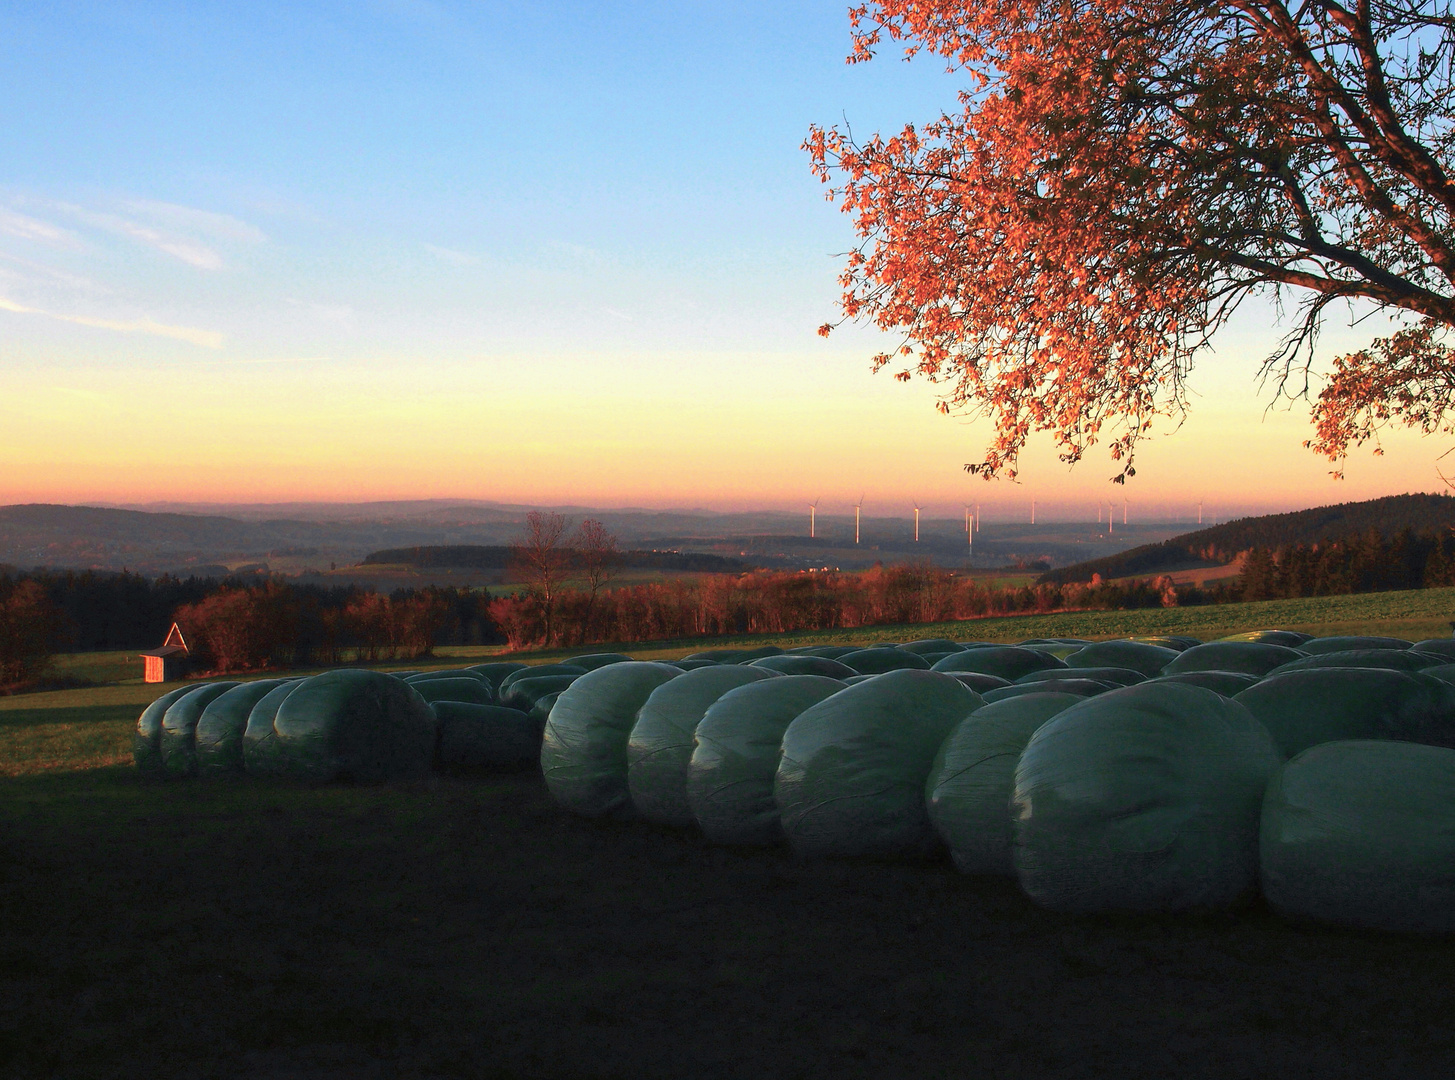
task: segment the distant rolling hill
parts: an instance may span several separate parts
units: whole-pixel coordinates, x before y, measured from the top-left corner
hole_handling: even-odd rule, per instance
[[[1359,502],[1344,503],[1293,512],[1240,519],[1104,557],[1054,569],[1041,576],[1040,582],[1060,584],[1090,580],[1095,573],[1106,579],[1167,573],[1192,568],[1231,564],[1240,553],[1255,547],[1275,548],[1287,544],[1308,544],[1328,542],[1374,531],[1389,538],[1407,528],[1417,533],[1455,528],[1455,497],[1445,494],[1406,494]]]
[[[512,549],[507,546],[479,545],[442,545],[389,549],[373,552],[363,559],[363,565],[394,565],[420,569],[450,568],[489,569],[506,569],[511,563]],[[740,559],[698,552],[644,550],[629,550],[618,553],[617,565],[624,567],[718,573],[741,573],[753,568],[751,564]]]

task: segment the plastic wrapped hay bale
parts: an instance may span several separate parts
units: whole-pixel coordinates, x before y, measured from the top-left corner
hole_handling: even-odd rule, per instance
[[[1436,656],[1441,664],[1448,664],[1455,660],[1455,638],[1440,638],[1436,639],[1428,639],[1417,642],[1412,646],[1412,650]]]
[[[389,672],[397,678],[401,678],[413,685],[433,681],[466,678],[490,684],[490,680],[485,675],[470,668],[438,669],[428,671],[402,674],[397,672]]]
[[[896,647],[902,650],[920,655],[935,654],[946,654],[963,651],[965,647],[947,639],[940,638],[938,639],[922,639],[905,643]]]
[[[1226,636],[1218,640],[1236,642],[1248,642],[1272,644],[1295,648],[1312,639],[1312,635],[1300,632],[1271,629],[1245,632]]]
[[[1018,683],[1008,687],[984,691],[982,695],[987,704],[1023,696],[1052,692],[1067,694],[1080,698],[1093,696],[1118,688],[1120,684],[1090,679],[1063,679],[1052,682],[1026,683]]]
[[[522,662],[490,662],[478,665],[471,665],[467,670],[476,673],[491,683],[493,689],[498,690],[504,679],[515,672],[528,667]]]
[[[133,758],[138,769],[143,775],[157,777],[165,775],[160,748],[162,718],[168,707],[182,696],[198,688],[194,684],[174,689],[161,695],[147,706],[139,716],[133,743]]]
[[[1016,769],[1014,802],[1015,864],[1022,888],[1039,905],[1066,912],[1167,911],[1229,904],[1256,881],[1258,818],[1264,786],[1280,760],[1271,736],[1244,706],[1204,688],[1150,681],[1087,699],[1046,722],[1031,738]]]
[[[277,739],[274,723],[278,709],[286,698],[303,684],[304,678],[283,683],[267,693],[250,711],[243,734],[243,757],[244,769],[249,775],[276,777],[284,775],[286,766],[281,747]]]
[[[956,725],[984,703],[980,697],[957,681],[936,671],[896,670],[848,687],[803,712],[786,729],[774,790],[784,834],[800,856],[895,856],[921,854],[933,850],[939,843],[925,808],[924,787],[937,750]]]
[[[475,677],[445,677],[429,679],[411,679],[407,684],[427,702],[446,701],[459,701],[485,705],[494,704],[496,700],[494,692],[486,680]]]
[[[638,814],[646,820],[666,825],[687,826],[695,822],[687,795],[687,773],[694,746],[695,729],[709,708],[727,692],[748,684],[785,677],[776,672],[749,664],[719,666],[691,671],[654,689],[639,711],[627,743],[627,779],[630,798]]]
[[[959,724],[942,744],[935,757],[925,789],[925,800],[932,824],[949,849],[956,866],[963,873],[1014,877],[1013,836],[1010,805],[1017,763],[1032,735],[1047,720],[1081,701],[1080,696],[1049,690],[984,705]]]
[[[1330,668],[1297,670],[1271,675],[1237,695],[1236,700],[1250,710],[1268,729],[1283,756],[1288,759],[1319,743],[1364,739],[1387,739],[1455,746],[1455,687],[1407,672],[1386,669]]]
[[[203,712],[210,703],[238,684],[234,682],[219,682],[206,684],[179,698],[166,709],[161,722],[160,748],[163,767],[170,776],[181,777],[195,777],[198,771],[195,736],[198,722]]]
[[[615,663],[630,662],[633,658],[625,654],[617,653],[594,653],[570,657],[565,660],[565,664],[580,667],[588,671]]]
[[[514,681],[504,688],[499,701],[501,705],[527,712],[531,710],[538,699],[552,693],[557,693],[569,687],[579,676],[569,675],[548,675],[532,678],[523,678]]]
[[[1013,681],[1033,671],[1066,668],[1066,663],[1042,650],[1012,646],[991,646],[980,648],[971,648],[944,658],[934,665],[933,670],[944,673],[973,672],[993,675]]]
[[[315,784],[344,779],[365,783],[420,779],[429,773],[434,758],[438,727],[434,711],[411,686],[378,672],[346,669],[327,672],[304,680],[278,707],[273,725],[288,776]]]
[[[658,686],[685,673],[674,665],[634,661],[604,666],[577,678],[557,699],[546,724],[541,749],[541,767],[552,798],[561,807],[588,817],[632,812],[627,782],[627,743],[639,709]]]
[[[1298,646],[1299,651],[1308,656],[1355,650],[1385,649],[1404,650],[1412,648],[1413,642],[1400,638],[1376,636],[1340,635],[1334,636],[1309,638]]]
[[[1263,802],[1260,851],[1263,893],[1271,907],[1285,915],[1392,931],[1455,933],[1455,749],[1388,741],[1344,741],[1319,744],[1290,760],[1272,779]]]
[[[271,691],[289,680],[271,679],[238,684],[216,698],[206,706],[197,722],[195,736],[197,769],[200,776],[219,776],[244,773],[243,739],[248,719],[254,706]]]
[[[1281,674],[1291,671],[1317,669],[1355,668],[1415,671],[1444,665],[1444,658],[1410,649],[1357,649],[1319,653],[1297,659],[1273,669],[1269,674]]]
[[[1268,643],[1219,641],[1196,646],[1182,653],[1164,669],[1163,674],[1171,675],[1197,671],[1230,671],[1262,676],[1285,663],[1302,658],[1303,654],[1289,647]]]
[[[851,677],[859,672],[854,669],[833,659],[810,655],[796,655],[782,654],[752,661],[750,666],[763,668],[787,675],[815,675],[828,678],[839,679]]]
[[[1212,690],[1226,697],[1232,697],[1259,682],[1260,676],[1240,672],[1218,671],[1193,671],[1159,676],[1155,681],[1161,683],[1166,682],[1197,686]]]
[[[776,646],[769,645],[750,649],[740,648],[723,648],[701,651],[685,656],[683,660],[708,660],[721,664],[744,664],[768,656],[781,654],[783,650]]]
[[[724,844],[768,844],[783,839],[773,790],[783,736],[790,723],[805,710],[845,688],[844,682],[813,675],[786,675],[780,678],[751,683],[727,692],[710,706],[697,728],[687,776],[687,796],[694,818],[709,840]]]
[[[1016,684],[1042,683],[1068,679],[1089,679],[1107,682],[1120,686],[1125,686],[1147,681],[1147,676],[1140,672],[1129,668],[1096,666],[1068,666],[1067,668],[1043,670],[1029,673],[1017,679]]]
[[[563,675],[579,676],[586,673],[586,669],[580,666],[561,663],[563,664],[548,664],[522,668],[505,676],[496,688],[498,697],[503,701],[507,695],[511,686],[521,680]]]
[[[838,658],[838,662],[850,668],[861,675],[875,675],[895,670],[915,669],[928,670],[931,665],[918,655],[905,652],[892,647],[870,647],[846,654]]]
[[[517,769],[532,765],[540,758],[541,728],[533,718],[517,710],[498,706],[442,700],[431,705],[440,724],[438,758],[441,768],[450,771],[470,769]]]
[[[1180,655],[1180,651],[1169,646],[1140,641],[1122,640],[1108,640],[1087,645],[1067,658],[1067,665],[1074,669],[1087,668],[1117,668],[1133,670],[1148,678],[1155,676]]]

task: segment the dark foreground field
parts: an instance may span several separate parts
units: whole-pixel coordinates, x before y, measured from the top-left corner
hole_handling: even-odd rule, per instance
[[[580,820],[553,810],[537,774],[435,783],[425,789],[291,789],[252,782],[149,785],[125,767],[0,779],[0,1074],[9,1077],[1010,1077],[1455,1077],[1455,943],[1290,926],[1256,905],[1231,915],[1165,918],[1068,918],[1034,909],[1011,883],[965,879],[945,865],[802,864],[785,851],[720,850],[687,833]]]

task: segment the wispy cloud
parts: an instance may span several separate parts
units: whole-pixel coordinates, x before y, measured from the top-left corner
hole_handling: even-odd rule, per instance
[[[35,240],[62,247],[73,248],[81,246],[80,238],[71,231],[33,217],[0,208],[0,233],[27,240]]]
[[[466,266],[477,265],[481,264],[481,259],[477,256],[427,243],[421,245],[429,252],[445,262],[458,266]]]
[[[222,347],[224,339],[221,333],[194,328],[174,326],[158,323],[150,319],[130,320],[113,320],[82,316],[61,314],[28,307],[0,297],[0,310],[52,319],[85,326],[129,333],[140,333],[183,341],[206,348],[218,349]]]
[[[219,270],[226,264],[217,244],[255,244],[267,239],[260,229],[232,216],[164,202],[134,200],[123,204],[126,214],[94,210],[68,203],[55,203],[55,207],[75,219],[93,227],[147,245],[198,269]]]

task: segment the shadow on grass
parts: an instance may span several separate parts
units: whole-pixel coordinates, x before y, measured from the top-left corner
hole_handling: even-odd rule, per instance
[[[1033,908],[1011,882],[963,878],[941,863],[799,862],[788,851],[712,848],[696,834],[634,823],[586,821],[555,811],[537,774],[435,780],[418,788],[293,787],[263,783],[146,782],[126,767],[0,780],[0,1075],[20,1077],[67,1075],[688,1077],[801,1076],[1425,1076],[1455,1069],[1455,1037],[1447,1021],[1455,1002],[1455,944],[1291,926],[1255,905],[1232,914],[1149,918],[1065,918]]]

